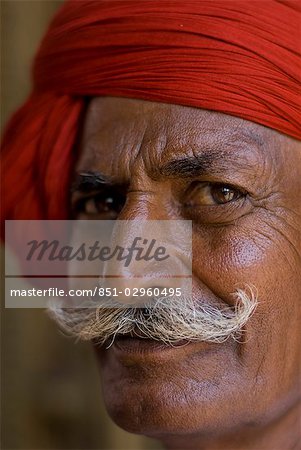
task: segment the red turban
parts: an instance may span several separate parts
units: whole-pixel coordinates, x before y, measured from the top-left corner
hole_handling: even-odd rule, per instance
[[[5,194],[4,213],[5,218],[27,219],[44,218],[65,219],[68,213],[68,188],[71,169],[75,159],[75,144],[84,108],[84,97],[105,95],[136,98],[192,106],[221,112],[253,121],[301,140],[301,112],[300,108],[301,44],[300,35],[301,3],[297,0],[198,0],[119,0],[71,1],[65,3],[53,20],[36,57],[33,72],[34,84],[32,93],[28,100],[12,118],[5,132],[2,169]]]

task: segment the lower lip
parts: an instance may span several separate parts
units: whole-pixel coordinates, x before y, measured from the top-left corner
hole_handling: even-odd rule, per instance
[[[132,354],[149,354],[160,353],[178,349],[188,345],[190,343],[185,340],[176,342],[171,345],[167,345],[162,342],[154,340],[149,339],[137,338],[130,338],[116,338],[112,347],[119,353]]]

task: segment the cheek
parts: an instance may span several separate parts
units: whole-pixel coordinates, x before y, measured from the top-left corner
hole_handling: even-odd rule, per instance
[[[294,260],[292,247],[286,239],[280,239],[267,233],[252,232],[243,234],[233,228],[231,232],[216,234],[212,240],[199,236],[195,238],[194,250],[196,255],[193,261],[194,273],[200,291],[207,288],[217,297],[230,304],[234,303],[232,294],[238,288],[243,288],[247,285],[254,286],[257,292],[259,303],[248,330],[256,337],[261,336],[263,340],[274,338],[279,340],[279,330],[294,329],[289,339],[295,340],[296,336],[301,334],[300,322],[301,278],[300,262]]]
[[[218,296],[225,299],[238,287],[242,287],[246,284],[252,284],[257,288],[260,295],[266,298],[275,293],[275,288],[281,280],[281,292],[299,291],[299,299],[301,295],[301,284],[300,263],[294,259],[294,252],[288,240],[267,232],[257,232],[254,228],[249,230],[232,227],[221,231],[217,229],[204,234],[193,233],[193,270],[197,279],[208,287]]]
[[[231,293],[237,287],[243,287],[242,285],[247,283],[256,285],[264,284],[272,267],[275,267],[276,257],[272,242],[268,240],[250,238],[245,234],[240,234],[234,231],[228,232],[217,232],[213,238],[207,237],[194,236],[193,249],[194,249],[193,262],[194,272],[199,280],[201,281],[214,291],[217,295],[223,298],[227,294]]]
[[[257,288],[259,304],[254,315],[246,327],[246,344],[241,347],[246,367],[260,379],[264,380],[262,386],[271,385],[266,394],[272,397],[287,391],[292,391],[292,387],[300,375],[299,367],[301,330],[300,325],[301,315],[300,311],[301,289],[300,263],[293,256],[293,251],[287,240],[276,239],[253,231],[253,235],[240,236],[238,232],[227,233],[211,240],[195,237],[195,245],[194,274],[198,278],[200,289],[204,285],[220,298],[231,303],[231,293],[235,291],[235,287],[243,287],[243,284],[252,284]],[[281,373],[283,384],[279,386],[279,377]]]

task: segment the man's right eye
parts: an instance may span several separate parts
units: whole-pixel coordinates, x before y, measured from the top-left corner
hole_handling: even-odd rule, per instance
[[[112,220],[117,218],[122,209],[124,205],[126,200],[126,196],[119,192],[105,192],[101,193],[95,194],[93,196],[82,198],[77,201],[74,210],[75,215],[79,218],[83,218],[85,217],[90,218]]]

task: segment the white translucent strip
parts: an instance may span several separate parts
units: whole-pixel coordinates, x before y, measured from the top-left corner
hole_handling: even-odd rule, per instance
[[[123,279],[150,276],[168,277],[173,276],[190,276],[192,263],[192,236],[191,221],[158,221],[135,220],[131,221],[6,221],[6,240],[5,275],[56,276],[69,275],[106,276],[120,276],[120,287],[123,288]],[[9,256],[10,251],[14,253],[14,264]]]
[[[105,280],[100,280],[99,277],[89,278],[41,278],[25,278],[8,276],[5,280],[5,308],[48,308],[49,302],[59,308],[79,309],[84,308],[126,308],[131,307],[138,308],[142,308],[146,306],[150,308],[155,304],[158,298],[190,297],[192,292],[192,277],[160,278],[149,278],[137,279],[136,286],[134,285],[133,280],[123,280],[123,285],[122,290],[118,284],[110,280],[110,286],[105,285]]]

